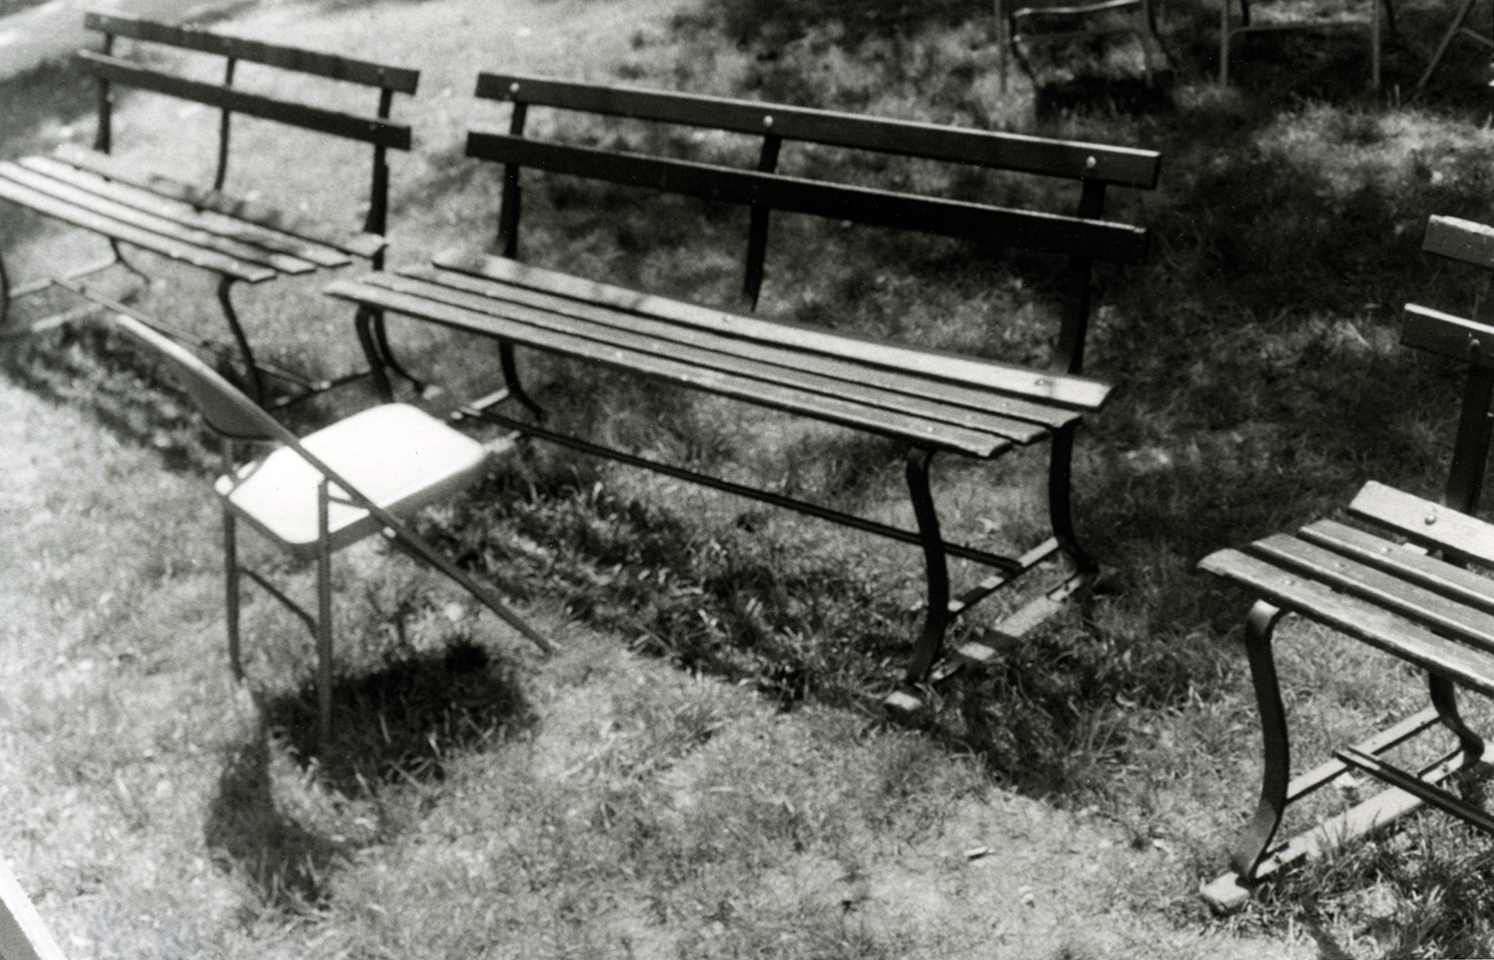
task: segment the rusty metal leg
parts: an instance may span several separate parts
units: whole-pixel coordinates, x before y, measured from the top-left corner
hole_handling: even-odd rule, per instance
[[[525,392],[519,379],[513,345],[504,339],[499,345],[501,367],[508,395],[529,410],[536,420],[542,421],[546,418],[544,409]]]
[[[1290,773],[1289,748],[1286,720],[1271,644],[1274,630],[1285,611],[1264,601],[1258,601],[1252,608],[1247,618],[1246,647],[1263,732],[1263,773],[1261,794],[1254,816],[1237,842],[1232,859],[1232,866],[1243,882],[1255,880],[1255,872],[1271,847],[1285,811]]]
[[[925,557],[927,573],[927,609],[922,635],[915,648],[905,678],[910,683],[917,683],[925,677],[941,651],[944,636],[949,620],[950,584],[946,554],[929,485],[929,471],[935,451],[911,446],[906,455],[905,470],[913,508]]]
[[[230,292],[234,279],[226,275],[221,275],[216,293],[226,320],[234,337],[243,361],[255,401],[263,406],[268,401],[262,373],[255,361],[253,353],[231,300]]]
[[[1049,505],[1050,519],[1055,537],[1075,565],[1077,572],[1092,580],[1099,572],[1099,563],[1079,545],[1073,526],[1071,496],[1072,457],[1078,421],[1055,430],[1052,441],[1049,478]]]
[[[241,601],[239,567],[237,553],[236,519],[225,502],[223,509],[223,530],[225,555],[224,566],[225,571],[227,636],[230,665],[235,681],[242,682],[244,678],[241,657],[240,613]]]
[[[1429,674],[1429,687],[1431,700],[1443,725],[1456,736],[1464,756],[1464,768],[1470,767],[1481,759],[1485,745],[1483,739],[1466,725],[1462,718],[1458,707],[1456,685],[1451,681],[1435,674]]]

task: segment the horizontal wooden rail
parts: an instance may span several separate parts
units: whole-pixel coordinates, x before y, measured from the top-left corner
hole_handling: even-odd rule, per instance
[[[515,74],[482,73],[478,78],[477,97],[623,117],[654,120],[791,140],[875,151],[1051,176],[1094,180],[1115,185],[1152,189],[1158,184],[1161,155],[1153,151],[1068,141],[881,117],[869,117],[745,100],[618,86],[601,86]]]

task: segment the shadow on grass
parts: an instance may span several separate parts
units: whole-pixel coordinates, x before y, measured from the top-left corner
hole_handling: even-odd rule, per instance
[[[323,904],[328,896],[327,878],[356,848],[376,838],[366,829],[352,831],[306,821],[279,798],[272,765],[274,751],[284,749],[311,774],[311,782],[350,799],[379,801],[384,790],[411,784],[421,787],[443,780],[450,759],[478,749],[532,723],[531,708],[508,669],[471,641],[459,641],[449,647],[392,660],[370,674],[340,678],[334,688],[333,739],[328,746],[315,743],[315,691],[308,686],[288,695],[270,696],[260,703],[261,722],[254,738],[230,751],[209,809],[204,830],[207,844],[219,857],[221,866],[242,871],[264,904],[277,909],[299,910]],[[382,833],[392,828],[386,821],[377,829]]]
[[[319,782],[347,796],[365,796],[387,785],[437,782],[444,779],[449,757],[478,748],[532,723],[532,712],[517,680],[506,665],[494,661],[485,649],[467,640],[439,649],[391,659],[373,672],[336,678],[333,690],[332,741],[326,745],[315,743],[316,690],[309,685],[290,694],[270,698],[263,706],[266,725],[304,763],[316,762]]]

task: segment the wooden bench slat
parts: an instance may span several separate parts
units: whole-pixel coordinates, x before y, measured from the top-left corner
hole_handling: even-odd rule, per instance
[[[107,179],[50,157],[34,156],[16,161],[17,165],[48,178],[133,209],[182,224],[207,230],[215,235],[247,244],[265,251],[293,257],[312,265],[322,267],[344,266],[352,262],[350,256],[336,249],[208,210],[199,210],[184,202],[175,200],[133,185]]]
[[[536,140],[506,134],[469,132],[467,156],[703,198],[712,201],[762,205],[776,211],[806,213],[834,219],[950,237],[971,242],[1047,251],[1120,263],[1136,263],[1144,259],[1148,245],[1148,231],[1131,225],[880,190],[754,171],[729,169],[698,162],[616,152]]]
[[[1454,217],[1435,215],[1430,217],[1424,238],[1423,251],[1466,263],[1487,268],[1494,268],[1494,228],[1483,224]]]
[[[0,175],[14,182],[90,213],[96,214],[168,237],[180,243],[198,246],[247,263],[261,264],[282,273],[297,274],[313,271],[317,265],[303,259],[270,251],[220,235],[191,223],[159,216],[121,202],[111,197],[92,192],[46,176],[19,164],[0,160]]]
[[[1433,591],[1304,540],[1283,533],[1252,543],[1250,552],[1447,634],[1494,653],[1494,615],[1469,608]]]
[[[1454,558],[1494,566],[1494,525],[1485,522],[1436,503],[1398,490],[1375,481],[1369,481],[1350,504],[1349,510],[1352,515],[1379,523],[1422,545],[1451,553]]]
[[[242,199],[220,191],[204,189],[152,173],[142,173],[115,157],[73,144],[63,144],[51,155],[60,161],[114,180],[173,199],[193,207],[207,210],[315,244],[367,259],[388,245],[385,237],[371,233],[334,231],[313,223],[289,219],[283,211],[265,204]]]
[[[1323,520],[1299,530],[1299,536],[1391,573],[1461,603],[1494,613],[1494,580],[1471,571],[1366,532],[1331,520]]]
[[[809,415],[818,419],[988,458],[1012,446],[1008,438],[858,404],[834,397],[682,362],[671,358],[612,345],[538,326],[444,303],[353,280],[339,280],[326,288],[327,295],[527,346],[573,356],[625,370],[639,372],[776,409]]]
[[[1465,362],[1475,367],[1494,369],[1494,326],[1467,319],[1415,304],[1406,304],[1401,343]]]
[[[1033,443],[1054,428],[1075,418],[1075,414],[1049,409],[1042,421],[1023,415],[1023,404],[1004,411],[998,402],[981,407],[964,406],[909,390],[907,385],[883,386],[873,376],[857,377],[856,373],[876,374],[863,368],[830,365],[823,360],[757,345],[749,352],[740,351],[741,343],[717,337],[680,338],[678,328],[660,333],[668,324],[637,315],[620,315],[571,301],[526,303],[521,299],[505,299],[501,290],[496,297],[484,290],[463,289],[416,271],[401,270],[398,274],[369,275],[363,282],[520,322],[531,323],[571,335],[719,370],[882,408],[1002,436],[1020,443]],[[1056,424],[1046,422],[1055,412],[1062,415]]]
[[[993,390],[1080,412],[1099,410],[1112,390],[1100,381],[1081,376],[1045,372],[996,361],[945,352],[913,349],[819,328],[764,319],[685,303],[530,265],[506,258],[485,255],[441,254],[433,260],[439,267],[631,312],[659,317],[732,337],[777,344],[957,384],[982,392]]]
[[[116,219],[87,211],[25,186],[5,176],[0,176],[0,197],[107,237],[113,237],[169,258],[249,282],[261,282],[276,277],[276,272],[262,265],[243,262],[215,251],[175,241],[171,238]]]
[[[1229,548],[1207,556],[1200,564],[1202,569],[1242,585],[1278,607],[1302,613],[1388,653],[1407,660],[1424,669],[1466,685],[1486,695],[1494,696],[1494,656],[1442,637],[1420,625],[1363,600],[1344,594],[1310,578],[1290,573],[1265,560]]]
[[[218,84],[208,83],[160,73],[124,60],[91,51],[78,51],[74,62],[86,73],[99,78],[228,110],[233,112],[394,149],[409,150],[412,140],[409,126],[376,117],[368,117],[279,100]]]
[[[985,391],[920,376],[907,371],[870,365],[844,353],[808,352],[793,348],[780,339],[737,337],[719,328],[732,326],[733,315],[700,308],[702,324],[683,323],[640,311],[626,310],[535,289],[431,267],[401,268],[400,274],[478,295],[493,303],[518,303],[645,335],[659,342],[657,349],[668,351],[671,343],[703,348],[753,363],[762,362],[943,405],[1018,419],[1053,429],[1073,421],[1078,415],[1071,410],[1032,400],[1014,392]],[[992,373],[993,381],[1002,371]]]
[[[1097,180],[1109,184],[1151,189],[1157,185],[1161,156],[1154,151],[1060,140],[883,117],[865,117],[830,111],[687,93],[615,85],[605,86],[511,73],[480,73],[476,97],[711,128],[753,135],[898,154],[911,153],[931,159],[1052,176]]]
[[[278,68],[409,94],[417,92],[419,70],[394,67],[363,60],[215,33],[188,26],[175,26],[128,17],[88,12],[84,20],[85,28],[96,31],[264,64]]]

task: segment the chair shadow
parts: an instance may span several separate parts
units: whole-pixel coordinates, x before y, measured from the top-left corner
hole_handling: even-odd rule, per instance
[[[265,906],[292,911],[318,907],[328,899],[330,877],[361,845],[386,839],[392,823],[382,821],[376,835],[351,836],[328,825],[307,823],[276,796],[275,753],[282,750],[318,786],[352,799],[377,801],[386,788],[437,783],[446,777],[449,763],[532,723],[534,715],[511,670],[471,640],[462,639],[447,647],[392,659],[373,672],[340,678],[334,686],[334,735],[329,745],[316,743],[315,688],[310,683],[292,692],[259,698],[259,725],[250,739],[230,749],[206,818],[204,836],[220,867],[240,870]]]

